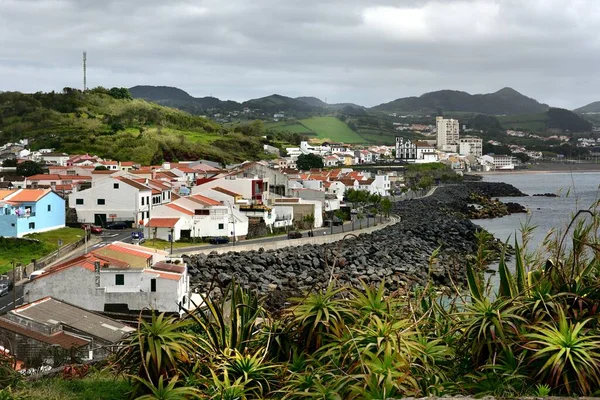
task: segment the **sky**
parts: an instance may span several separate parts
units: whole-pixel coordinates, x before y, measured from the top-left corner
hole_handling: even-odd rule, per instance
[[[600,34],[600,0],[194,0],[0,0],[0,90],[29,92],[59,90],[66,86],[82,88],[82,52],[87,50],[87,86],[128,87],[139,85],[162,85],[179,87],[195,97],[211,96],[239,101],[266,96],[275,93],[292,97],[315,96],[330,103],[349,102],[369,106],[441,89],[463,90],[473,94],[494,92],[507,86],[549,105],[572,109],[600,99]]]

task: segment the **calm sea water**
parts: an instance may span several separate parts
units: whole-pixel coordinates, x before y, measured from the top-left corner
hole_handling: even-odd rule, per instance
[[[600,172],[580,172],[576,173],[553,173],[517,174],[513,173],[488,175],[484,176],[484,181],[493,182],[503,182],[511,184],[530,196],[526,197],[505,197],[500,199],[505,202],[512,201],[521,204],[530,210],[529,217],[532,225],[537,226],[530,244],[530,251],[541,245],[546,234],[552,229],[565,229],[572,217],[578,210],[590,208],[599,198]],[[500,218],[473,221],[487,230],[497,238],[504,241],[510,236],[511,244],[514,240],[515,234],[520,237],[519,227],[526,222],[528,215],[524,214],[515,214]],[[542,193],[555,193],[561,197],[539,197],[530,195]]]

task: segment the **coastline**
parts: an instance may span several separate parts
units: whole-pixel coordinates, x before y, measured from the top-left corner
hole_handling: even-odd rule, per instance
[[[600,163],[540,163],[529,165],[527,169],[521,169],[483,172],[477,171],[468,172],[469,175],[478,175],[482,176],[489,175],[518,174],[534,174],[557,173],[570,173],[574,172],[581,173],[593,173],[600,172]]]

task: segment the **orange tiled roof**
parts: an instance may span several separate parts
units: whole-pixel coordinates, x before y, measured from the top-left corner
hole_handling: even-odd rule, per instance
[[[195,214],[191,211],[187,209],[176,204],[170,203],[166,204],[166,206],[170,208],[183,213],[187,215],[192,215]]]
[[[1,200],[10,195],[16,192],[18,190],[0,190],[0,200]]]
[[[197,194],[196,195],[188,196],[188,198],[194,199],[199,201],[205,204],[206,205],[222,205],[222,202]]]
[[[145,268],[144,273],[154,274],[157,275],[161,278],[165,279],[178,281],[182,278],[181,274],[165,272],[166,271],[160,271],[152,269],[146,269]]]
[[[234,197],[241,196],[241,194],[237,193],[227,189],[220,187],[213,187],[212,190]]]
[[[110,250],[120,252],[138,257],[146,258],[147,259],[152,257],[152,255],[146,252],[141,251],[132,249],[128,246],[122,246],[117,243],[112,243],[108,245],[91,252],[94,254],[100,254],[101,251],[106,250]]]
[[[35,202],[37,201],[52,191],[49,189],[21,189],[16,193],[10,196],[7,200],[13,202]]]
[[[147,227],[168,228],[173,228],[180,219],[181,218],[151,218],[147,224],[146,225]]]

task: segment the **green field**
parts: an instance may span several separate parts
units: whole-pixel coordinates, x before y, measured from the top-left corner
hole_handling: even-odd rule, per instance
[[[328,116],[326,117],[315,117],[292,121],[285,121],[265,124],[267,128],[277,129],[309,136],[314,136],[321,140],[326,141],[350,143],[365,143],[365,139],[363,138],[346,124],[335,117]]]
[[[498,116],[497,118],[503,128],[529,131],[536,132],[543,132],[547,127],[547,123],[549,119],[548,115],[545,113],[540,113],[536,114],[529,114],[505,116]]]
[[[0,238],[0,273],[4,273],[12,268],[12,261],[25,265],[30,264],[32,259],[38,259],[58,250],[58,240],[62,241],[63,246],[75,242],[83,237],[84,231],[79,228],[63,228],[47,232],[25,235],[25,239],[36,239],[40,242],[36,242],[13,238]]]

